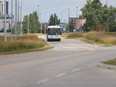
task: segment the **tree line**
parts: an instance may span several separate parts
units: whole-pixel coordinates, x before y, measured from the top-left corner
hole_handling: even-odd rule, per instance
[[[116,33],[116,8],[112,6],[108,7],[107,5],[101,5],[103,4],[99,1],[101,0],[86,0],[87,2],[87,4],[81,9],[82,13],[82,15],[85,19],[86,17],[86,23],[83,28],[85,31],[94,31],[92,30],[99,31],[113,32],[115,31]]]
[[[39,20],[37,19],[39,19],[37,13],[38,12],[35,12],[31,13],[29,15],[25,15],[23,19],[23,25],[22,29],[24,34],[27,33],[45,33],[46,32],[45,29],[46,31],[45,27],[46,28],[44,24],[40,24]],[[50,22],[47,24],[52,25],[59,25],[60,23],[60,19],[57,18],[59,17],[55,14],[51,14],[48,22]],[[41,29],[42,27],[42,31]]]
[[[40,24],[38,18],[37,12],[33,12],[33,13],[28,14],[30,15],[25,15],[23,21],[23,28],[22,26],[23,33],[40,33],[41,29],[40,31]]]

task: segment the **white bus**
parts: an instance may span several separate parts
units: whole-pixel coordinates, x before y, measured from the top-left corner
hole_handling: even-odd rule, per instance
[[[61,36],[62,32],[61,27],[56,25],[57,26],[48,26],[47,30],[46,31],[47,37],[47,41],[54,40],[61,41]]]

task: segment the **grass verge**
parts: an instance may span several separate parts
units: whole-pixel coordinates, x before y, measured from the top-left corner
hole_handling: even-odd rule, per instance
[[[105,64],[112,65],[116,65],[116,58],[106,61],[102,62]]]
[[[99,42],[99,44],[103,44],[107,46],[114,45],[116,45],[116,32],[112,33],[96,32],[91,32],[83,33],[79,33],[75,32],[77,33],[72,33],[64,34],[63,36],[66,38],[81,38],[85,39],[85,41],[93,43],[91,42],[94,42],[98,44]]]
[[[22,53],[27,52],[38,51],[48,49],[53,47],[49,46],[48,45],[44,40],[40,39],[39,40],[37,35],[21,35],[23,36],[18,36],[17,39],[11,42],[10,39],[10,37],[7,37],[7,42],[6,43],[3,41],[4,37],[2,36],[0,36],[0,54],[11,54],[14,53],[12,54],[17,53]]]

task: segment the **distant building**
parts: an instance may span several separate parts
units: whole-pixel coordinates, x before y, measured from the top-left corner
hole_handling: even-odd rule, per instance
[[[9,3],[10,2],[6,1],[6,13],[8,16],[9,12]]]
[[[72,22],[75,27],[76,30],[81,29],[84,24],[86,23],[86,19],[82,19],[75,17],[70,17],[69,19],[69,23]]]
[[[66,32],[68,24],[66,23],[62,23],[64,22],[60,23],[59,26],[62,28],[62,32]]]
[[[10,27],[11,19],[12,17],[14,20],[14,16],[11,17],[10,13],[9,15],[9,4],[7,0],[6,2],[6,27],[7,31],[10,31]],[[3,8],[3,3],[4,2],[0,1],[0,32],[3,32],[4,30],[4,15],[3,11],[4,7]]]
[[[3,4],[1,0],[0,2],[0,15],[4,14],[3,13]]]
[[[45,23],[41,23],[41,27],[45,29],[48,29],[46,28],[50,25],[49,24],[44,22]]]

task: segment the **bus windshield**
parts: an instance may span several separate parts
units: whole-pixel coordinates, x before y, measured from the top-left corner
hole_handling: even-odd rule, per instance
[[[61,33],[61,29],[59,28],[49,28],[47,31],[48,35],[60,35]]]

